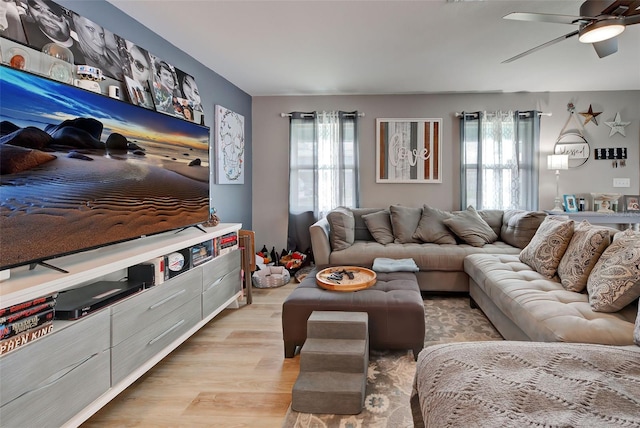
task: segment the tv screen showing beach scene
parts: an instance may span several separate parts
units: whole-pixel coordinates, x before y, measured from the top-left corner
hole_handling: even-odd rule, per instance
[[[0,73],[0,270],[23,265],[33,265],[55,257],[202,223],[209,218],[209,128],[25,72],[2,66]]]

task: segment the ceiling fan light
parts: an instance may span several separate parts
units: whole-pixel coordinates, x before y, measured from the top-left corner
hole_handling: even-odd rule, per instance
[[[612,23],[605,21],[598,21],[581,28],[579,32],[579,41],[583,43],[595,43],[610,39],[619,35],[625,30],[625,25],[617,23]]]

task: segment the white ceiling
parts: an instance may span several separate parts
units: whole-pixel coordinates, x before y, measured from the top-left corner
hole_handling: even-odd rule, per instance
[[[426,0],[413,1],[323,0],[272,1],[168,0],[158,1],[108,0],[112,4],[225,78],[252,96],[279,95],[402,94],[473,92],[523,92],[618,90],[640,90],[640,25],[629,26],[619,38],[619,52],[599,60],[591,45],[581,44],[575,36],[508,64],[500,64],[504,60],[578,28],[572,25],[504,20],[502,16],[515,11],[577,15],[583,0],[562,0],[513,1],[507,0],[466,1]]]

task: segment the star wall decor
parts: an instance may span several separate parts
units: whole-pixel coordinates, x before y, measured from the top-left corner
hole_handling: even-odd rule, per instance
[[[588,111],[586,112],[580,112],[579,114],[583,116],[585,118],[584,125],[585,125],[591,121],[597,126],[598,126],[597,117],[597,116],[601,114],[603,112],[593,112],[592,105],[590,105]]]
[[[619,133],[626,138],[625,127],[632,122],[622,122],[619,111],[618,113],[617,111],[614,121],[604,123],[611,128],[610,132],[609,137],[613,136],[615,133]]]

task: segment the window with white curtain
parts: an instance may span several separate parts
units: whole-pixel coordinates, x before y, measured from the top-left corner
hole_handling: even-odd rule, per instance
[[[461,113],[461,207],[473,206],[477,209],[515,209],[538,210],[538,183],[539,115],[537,111],[523,111],[507,112],[487,112]]]
[[[338,206],[356,207],[358,203],[357,121],[357,115],[354,111],[349,113],[334,111],[336,112],[293,113],[291,119],[290,146],[290,213],[300,213],[312,210],[318,219],[324,217],[328,211]]]
[[[292,233],[291,222],[298,216],[304,213],[312,213],[315,220],[325,217],[330,210],[339,206],[354,207],[359,206],[359,191],[357,129],[358,112],[331,111],[329,112],[291,113],[290,126],[290,137],[289,228],[290,242]]]

